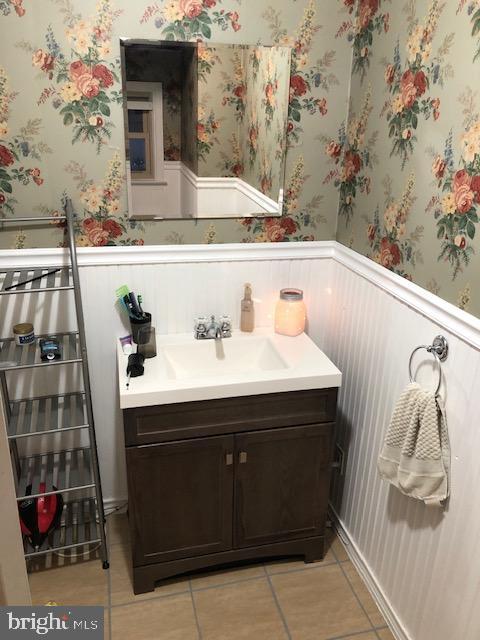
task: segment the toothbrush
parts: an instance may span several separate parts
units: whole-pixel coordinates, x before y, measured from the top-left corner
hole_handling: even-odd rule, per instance
[[[140,318],[142,317],[141,311],[138,305],[136,297],[134,293],[130,291],[129,296],[129,298],[133,306],[134,311],[136,315]]]
[[[138,298],[138,305],[140,312],[143,318],[145,315],[145,314],[142,308],[142,303],[143,299],[141,294],[139,294],[137,300]]]
[[[135,308],[131,300],[128,295],[124,295],[123,301],[125,305],[126,306],[130,316],[131,317],[138,320],[140,317]]]

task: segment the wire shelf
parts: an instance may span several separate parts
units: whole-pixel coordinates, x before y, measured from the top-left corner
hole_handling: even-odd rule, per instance
[[[69,502],[64,505],[60,527],[54,530],[48,537],[39,549],[33,550],[29,542],[24,537],[24,550],[26,558],[31,558],[47,554],[51,552],[90,546],[101,542],[96,502],[94,498],[88,498],[83,500]]]
[[[9,295],[44,292],[51,291],[61,291],[74,289],[70,267],[58,268],[57,272],[53,272],[55,268],[47,267],[49,268],[23,269],[8,269],[0,272],[0,295]]]
[[[57,360],[42,361],[40,357],[40,350],[38,346],[38,338],[47,337],[53,334],[46,334],[35,337],[37,338],[32,344],[20,346],[16,345],[14,338],[6,338],[0,339],[0,370],[24,369],[36,367],[52,366],[77,362],[81,362],[78,345],[78,332],[54,333],[54,335],[60,340],[62,352],[62,358]]]
[[[89,489],[95,486],[92,474],[92,458],[90,448],[79,448],[35,455],[25,458],[20,458],[20,474],[17,489],[17,501],[27,498]],[[45,483],[46,491],[40,491],[40,483]],[[31,485],[31,489],[27,496],[27,489]]]
[[[85,428],[89,426],[86,414],[86,400],[84,392],[76,392],[59,395],[44,396],[36,398],[19,400],[11,402],[11,412],[8,427],[8,435],[9,439],[15,439],[38,435],[52,434],[58,432]]]
[[[75,238],[75,214],[70,198],[65,198],[63,204],[64,216],[27,216],[2,219],[0,229],[7,224],[31,223],[41,225],[64,222],[68,240],[68,247],[63,259],[53,265],[19,266],[0,269],[0,301],[7,302],[2,296],[73,290],[77,331],[53,332],[60,343],[61,358],[42,361],[38,341],[53,334],[37,335],[33,344],[18,346],[12,336],[0,338],[0,394],[3,399],[18,503],[27,498],[35,498],[45,495],[62,494],[66,502],[62,515],[62,524],[39,549],[32,549],[25,537],[24,550],[26,558],[41,556],[40,561],[50,560],[49,553],[56,550],[82,548],[92,551],[91,545],[99,544],[103,569],[109,568],[102,493],[97,451],[81,292]],[[9,384],[17,381],[16,376],[6,375],[10,372],[72,363],[81,364],[82,390],[46,396],[10,400]],[[18,441],[27,442],[25,438],[48,434],[59,434],[84,428],[84,433],[79,434],[83,443],[88,441],[88,446],[74,449],[70,438],[55,437],[54,452],[20,456]],[[42,302],[37,295],[27,300],[34,306]],[[66,551],[65,558],[73,558],[75,553]]]

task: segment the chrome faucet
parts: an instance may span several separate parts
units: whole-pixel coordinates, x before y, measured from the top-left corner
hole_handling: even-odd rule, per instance
[[[197,339],[212,339],[219,340],[223,338],[231,337],[232,333],[231,324],[231,319],[227,315],[221,316],[220,321],[216,321],[214,315],[212,315],[209,323],[205,317],[200,317],[195,320],[194,333],[194,337]]]
[[[223,338],[222,337],[222,331],[219,323],[215,322],[212,315],[212,319],[208,332],[210,337],[213,333],[213,337],[216,339],[215,340]]]

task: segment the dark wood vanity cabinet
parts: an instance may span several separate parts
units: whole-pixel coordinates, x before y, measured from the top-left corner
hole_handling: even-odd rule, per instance
[[[127,448],[127,465],[129,472],[129,518],[135,526],[133,551],[134,565],[168,561],[187,557],[224,551],[232,547],[233,471],[233,463],[228,464],[228,456],[232,455],[234,437],[230,435]]]
[[[327,507],[330,469],[331,424],[327,423],[246,433],[235,436],[236,452],[234,522],[234,546],[241,548],[323,535],[324,521]]]
[[[124,418],[129,496],[129,517],[133,563],[134,592],[139,593],[153,590],[157,580],[196,569],[243,560],[300,554],[307,563],[322,558],[332,456],[337,389],[303,391],[147,407],[124,410]]]

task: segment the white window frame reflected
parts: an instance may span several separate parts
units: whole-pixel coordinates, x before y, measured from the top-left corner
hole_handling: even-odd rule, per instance
[[[164,151],[163,128],[163,92],[161,83],[128,81],[126,85],[127,93],[127,110],[142,110],[149,113],[144,114],[144,135],[132,134],[128,131],[128,120],[127,124],[127,138],[145,138],[147,169],[144,173],[131,171],[131,178],[132,184],[138,182],[143,184],[147,182],[156,183],[164,181]],[[135,98],[142,98],[142,100],[135,100]]]

